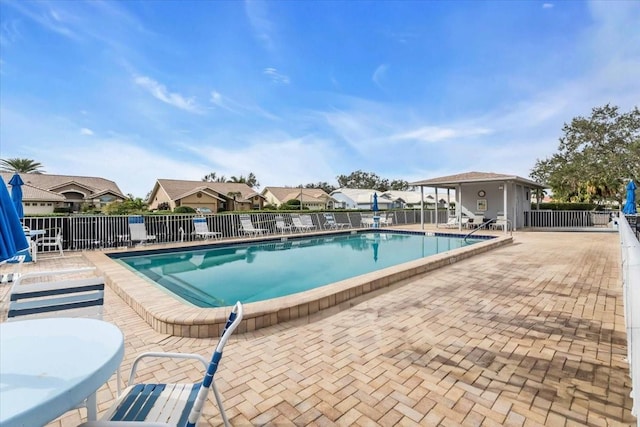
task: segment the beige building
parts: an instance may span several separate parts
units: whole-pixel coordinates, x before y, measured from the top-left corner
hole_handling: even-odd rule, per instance
[[[20,174],[24,183],[22,187],[23,197],[23,206],[25,215],[34,214],[46,214],[53,213],[55,208],[63,208],[71,212],[81,212],[83,205],[100,208],[109,203],[116,201],[122,201],[126,198],[122,193],[115,182],[103,178],[93,177],[24,173]],[[0,172],[0,174],[10,190],[9,182],[14,173]]]
[[[188,206],[197,210],[216,212],[227,211],[258,210],[264,206],[264,197],[258,193],[254,189],[243,183],[225,183],[163,179],[157,179],[149,198],[148,203],[150,210],[158,210],[162,204],[167,204],[169,209],[172,210],[179,206]]]
[[[322,189],[312,188],[288,187],[270,187],[263,188],[262,194],[267,204],[271,204],[279,207],[283,204],[291,200],[301,200],[303,207],[312,210],[320,210],[333,209],[334,200]]]

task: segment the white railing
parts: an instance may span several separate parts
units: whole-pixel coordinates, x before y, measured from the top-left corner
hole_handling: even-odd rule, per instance
[[[612,218],[617,214],[610,211],[565,211],[543,210],[524,211],[524,227],[529,228],[563,228],[567,229],[584,228],[605,228],[610,227],[612,223]]]
[[[34,230],[45,230],[46,236],[55,236],[58,230],[62,230],[64,250],[98,250],[132,245],[129,234],[128,215],[111,216],[99,215],[74,215],[62,217],[24,217],[23,224]],[[171,243],[189,241],[196,241],[200,238],[194,233],[193,214],[171,214],[166,215],[152,214],[143,216],[147,234],[156,236],[154,243]],[[303,210],[299,212],[286,211],[282,212],[249,213],[255,227],[267,230],[266,235],[281,235],[275,224],[275,218],[280,215],[288,225],[292,223],[291,215],[309,215],[316,231],[330,230],[330,226],[326,223],[323,212]],[[221,239],[230,239],[244,236],[240,224],[238,213],[205,214],[208,230],[221,233]],[[387,212],[392,216],[392,225],[420,224],[420,210],[399,210]],[[331,211],[337,223],[349,223],[351,228],[361,228],[361,212]],[[425,215],[425,223],[435,223],[436,213],[427,211]],[[446,221],[446,211],[440,209],[437,222],[442,223]],[[39,248],[45,252],[51,249]]]
[[[617,221],[620,235],[622,262],[621,269],[627,338],[628,356],[632,388],[631,395],[633,401],[632,414],[638,418],[640,405],[640,244],[624,215],[620,215]],[[640,420],[637,420],[636,424],[640,426]]]

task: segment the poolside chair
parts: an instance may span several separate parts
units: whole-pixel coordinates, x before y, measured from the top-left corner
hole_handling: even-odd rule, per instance
[[[46,252],[51,249],[59,251],[60,256],[64,256],[63,249],[63,241],[62,230],[59,228],[55,228],[55,235],[51,236],[46,236],[36,238],[35,243],[38,250]]]
[[[130,233],[130,242],[139,242],[140,244],[144,244],[150,241],[156,240],[156,235],[148,235],[146,230],[143,216],[130,216],[128,220],[129,229]]]
[[[375,222],[373,216],[373,214],[367,214],[361,213],[361,221],[360,223],[361,227],[370,228],[376,227],[375,226]]]
[[[379,222],[381,227],[382,226],[389,226],[393,225],[393,215],[391,212],[387,212],[385,216],[381,216]]]
[[[276,230],[283,234],[286,232],[292,232],[293,230],[293,226],[294,225],[285,223],[284,218],[281,216],[276,216],[275,219]]]
[[[492,223],[489,226],[490,229],[495,230],[501,229],[504,230],[508,230],[509,225],[505,216],[498,215],[496,220]]]
[[[309,231],[310,231],[314,228],[316,228],[312,225],[304,224],[300,215],[294,214],[293,213],[291,217],[292,221],[294,230],[302,232]]]
[[[79,427],[91,427],[127,425],[133,425],[137,422],[141,422],[145,426],[171,425],[180,427],[187,426],[195,426],[199,419],[210,388],[212,388],[224,425],[229,427],[229,422],[223,406],[221,396],[217,388],[214,378],[222,357],[223,348],[231,335],[241,322],[243,317],[243,309],[241,303],[237,302],[232,310],[220,339],[209,363],[201,356],[196,354],[168,353],[144,353],[136,357],[132,364],[128,386],[100,421],[82,423]],[[143,358],[165,358],[197,360],[204,364],[205,374],[203,381],[195,384],[138,384],[134,382],[138,364]]]
[[[261,235],[268,231],[267,229],[259,228],[255,227],[251,220],[250,215],[246,214],[239,214],[240,226],[240,231],[247,235],[256,236]]]
[[[3,274],[0,274],[0,284],[10,283],[16,280],[21,276],[21,272],[22,266],[26,258],[26,255],[16,255],[16,256],[0,262],[0,265],[12,264],[14,267],[12,272]]]
[[[313,230],[317,227],[313,224],[313,221],[311,215],[300,215],[300,217],[302,224],[306,226],[309,230]]]
[[[459,222],[457,217],[450,217],[447,222],[448,223],[443,224],[443,227],[448,228],[458,228],[460,223]]]
[[[193,220],[194,230],[193,234],[197,236],[206,240],[210,238],[216,238],[220,237],[223,233],[210,231],[209,230],[206,218],[202,217],[194,217]]]
[[[15,280],[9,294],[9,302],[7,320],[11,321],[17,318],[32,317],[86,317],[102,319],[104,300],[104,278],[91,275],[91,277],[50,280],[51,277],[89,272],[96,269],[92,267],[84,268],[32,272],[23,274]],[[48,280],[31,281],[31,279],[39,277],[48,277]],[[26,281],[31,283],[22,283]]]
[[[324,213],[323,215],[325,218],[325,222],[324,226],[325,228],[334,229],[338,229],[347,228],[351,226],[349,223],[340,223],[336,222],[336,221],[333,214],[331,213]]]

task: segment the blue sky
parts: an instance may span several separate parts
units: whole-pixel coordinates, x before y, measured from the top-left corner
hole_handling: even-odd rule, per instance
[[[30,158],[43,163],[46,173],[97,176],[114,180],[123,192],[144,198],[157,178],[198,180],[211,171],[228,177],[255,173],[262,187],[326,181],[336,185],[335,176],[361,169],[389,179],[417,180],[470,171],[508,173],[527,177],[537,158],[544,158],[556,152],[563,124],[578,115],[588,116],[594,107],[610,103],[627,111],[640,102],[640,2],[626,1],[227,1],[0,1],[0,158]]]

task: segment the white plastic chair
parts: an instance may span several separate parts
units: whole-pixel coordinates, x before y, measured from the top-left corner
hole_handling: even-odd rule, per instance
[[[35,244],[38,249],[39,250],[44,252],[48,249],[53,249],[59,252],[60,256],[64,256],[63,249],[63,241],[62,230],[59,228],[57,228],[54,236],[49,236],[39,237],[35,240]]]
[[[283,235],[286,232],[291,232],[293,228],[292,224],[289,224],[285,223],[284,218],[281,216],[276,216],[275,219],[276,230],[280,231]]]
[[[212,388],[224,425],[229,427],[229,422],[223,406],[221,396],[214,381],[214,377],[221,360],[223,348],[231,335],[241,322],[243,317],[243,310],[241,302],[237,302],[231,311],[223,332],[209,363],[201,356],[194,354],[170,353],[145,353],[138,356],[133,362],[129,379],[129,385],[119,397],[115,403],[104,415],[101,420],[83,423],[78,427],[102,427],[133,426],[138,425],[147,427],[168,425],[180,427],[194,427],[199,420],[210,387]],[[134,383],[138,363],[143,359],[152,357],[168,358],[191,359],[200,361],[204,365],[206,372],[202,382],[194,384],[138,384]]]

